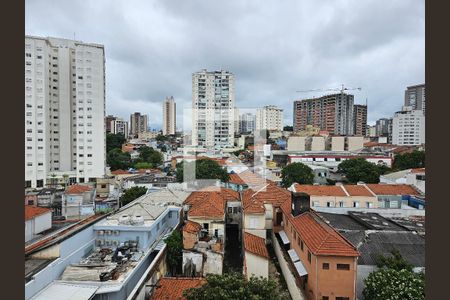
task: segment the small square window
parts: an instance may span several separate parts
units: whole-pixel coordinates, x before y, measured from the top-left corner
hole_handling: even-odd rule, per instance
[[[329,263],[323,263],[323,269],[325,270],[329,270]]]

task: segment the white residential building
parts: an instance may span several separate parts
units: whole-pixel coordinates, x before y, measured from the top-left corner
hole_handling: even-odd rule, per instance
[[[410,106],[415,110],[422,110],[423,114],[425,115],[426,108],[425,97],[425,84],[418,84],[420,85],[409,86],[405,91],[405,98],[404,105],[406,106]]]
[[[422,110],[414,110],[409,106],[405,106],[402,111],[396,112],[393,118],[392,137],[392,144],[397,145],[405,145],[409,146],[414,145],[420,145],[425,143],[425,117]]]
[[[244,113],[239,116],[239,121],[240,125],[239,132],[242,133],[253,133],[255,129],[256,117],[254,114],[248,113]]]
[[[166,97],[166,98],[163,103],[163,127],[162,129],[163,135],[174,135],[176,132],[176,104],[174,100],[173,96],[169,97]]]
[[[264,130],[262,129],[270,130],[274,130],[283,131],[283,109],[277,107],[272,105],[266,106],[257,110],[256,119],[256,130]]]
[[[124,120],[121,118],[116,118],[116,119],[111,121],[111,133],[116,134],[122,134],[126,139],[128,136],[129,129],[128,125],[128,122]]]
[[[192,145],[197,146],[220,149],[234,146],[234,142],[235,93],[234,86],[235,81],[234,74],[223,70],[210,72],[204,69],[202,71],[194,73],[192,77]]]
[[[60,177],[64,174],[68,174],[72,181],[85,182],[94,178],[103,177],[105,173],[106,156],[105,137],[105,65],[104,46],[65,39],[25,36],[25,187],[44,187],[50,176]]]

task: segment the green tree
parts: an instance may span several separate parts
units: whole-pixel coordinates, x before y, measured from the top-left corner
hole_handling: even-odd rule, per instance
[[[130,154],[126,152],[122,152],[120,149],[116,148],[111,150],[107,153],[107,165],[112,169],[110,170],[127,169],[131,166],[131,159]]]
[[[139,161],[137,162],[144,162],[152,164],[152,166],[157,166],[163,163],[163,157],[161,153],[148,146],[143,146],[138,149],[139,155]]]
[[[347,180],[352,183],[357,183],[358,181],[362,181],[366,183],[379,183],[380,169],[374,164],[365,160],[364,158],[355,158],[349,159],[344,161],[340,163],[338,167],[338,171],[345,174]]]
[[[123,206],[127,204],[145,194],[146,194],[148,188],[139,186],[135,186],[126,190],[125,190],[121,197],[119,199],[120,204],[121,202],[121,206]]]
[[[137,169],[149,169],[153,168],[153,164],[146,162],[138,162],[134,164],[134,168]]]
[[[402,170],[414,168],[421,168],[425,167],[425,151],[420,151],[416,150],[410,153],[398,154],[394,157],[393,168],[393,169],[398,170]]]
[[[396,249],[395,249],[391,251],[391,256],[386,256],[380,255],[377,259],[377,267],[382,268],[384,267],[397,270],[399,271],[405,269],[409,271],[413,271],[413,265],[411,264],[403,258],[400,252]]]
[[[281,172],[281,176],[282,180],[281,182],[282,186],[286,188],[290,186],[294,183],[305,184],[313,184],[314,176],[312,169],[306,165],[298,162],[292,163],[283,168]]]
[[[155,141],[162,142],[167,141],[168,139],[168,137],[161,134],[158,134],[155,139],[157,140]]]
[[[365,286],[363,292],[364,300],[370,300],[387,299],[385,300],[396,299],[417,300],[425,299],[425,280],[424,273],[417,273],[413,272],[413,265],[406,261],[402,256],[399,251],[395,249],[391,253],[391,257],[379,256],[377,259],[377,266],[379,269],[369,274],[369,276],[364,280]]]
[[[221,275],[207,275],[205,284],[200,287],[186,290],[184,293],[186,300],[278,300],[289,299],[283,291],[281,291],[278,285],[274,280],[261,277],[251,277],[248,281],[241,273],[228,273]]]
[[[180,232],[176,230],[174,230],[171,235],[164,240],[167,245],[166,263],[170,272],[172,276],[174,276],[181,273],[182,267],[182,253],[183,245],[182,236]]]
[[[196,179],[218,179],[224,182],[229,182],[229,175],[225,169],[220,166],[217,162],[210,159],[200,159],[193,162],[187,162],[189,168],[195,168],[195,173]],[[178,182],[184,182],[184,162],[179,162],[176,167],[176,177]],[[193,180],[195,178],[189,178],[189,180]]]
[[[127,141],[126,140],[123,134],[116,134],[108,133],[106,136],[106,151],[108,152],[112,150],[113,149],[117,148],[121,149],[122,145],[123,144]]]

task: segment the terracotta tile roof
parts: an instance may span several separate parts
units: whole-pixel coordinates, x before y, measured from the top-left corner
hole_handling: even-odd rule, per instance
[[[229,182],[232,183],[241,185],[245,184],[253,186],[263,185],[266,184],[265,179],[258,175],[250,171],[245,171],[238,174],[233,173],[229,174],[230,178]]]
[[[191,233],[196,233],[200,231],[202,227],[199,223],[187,220],[186,222],[185,220],[185,225],[184,225],[182,230]]]
[[[291,211],[291,200],[284,203],[281,207],[285,216],[294,227],[294,228],[297,233],[314,255],[339,256],[347,256],[354,257],[359,256],[359,253],[355,247],[346,239],[331,227],[320,219],[321,218],[311,211],[303,213],[295,217],[292,216]]]
[[[374,195],[363,185],[345,185],[343,186],[347,192],[350,196],[363,196],[374,197]]]
[[[29,220],[38,216],[46,213],[51,212],[51,210],[46,208],[31,206],[25,205],[25,221]]]
[[[268,259],[269,257],[268,251],[265,243],[265,239],[247,232],[244,232],[244,246],[245,250],[250,252],[256,255],[264,257]]]
[[[425,168],[414,168],[416,169],[411,169],[411,173],[425,173]]]
[[[153,295],[150,299],[155,300],[184,300],[183,293],[186,290],[192,288],[197,288],[202,286],[207,281],[203,278],[173,278],[167,277],[165,278],[161,278],[157,286]]]
[[[75,184],[66,188],[65,193],[68,194],[78,194],[93,190],[92,189],[92,187],[84,185]]]
[[[278,207],[287,200],[291,198],[290,192],[282,188],[277,186],[273,183],[268,183],[265,187],[265,191],[263,188],[259,190],[248,189],[243,192],[242,201],[242,206],[245,213],[264,213],[265,211],[264,204],[271,204],[275,207]]]
[[[419,195],[419,194],[412,186],[405,184],[366,184],[366,185],[374,194],[379,195]]]
[[[193,192],[189,195],[185,201],[185,204],[191,205],[188,214],[189,217],[202,217],[215,219],[219,218],[220,219],[224,219],[226,201],[232,201],[239,200],[239,193],[228,189],[221,188],[221,191],[197,191]]]
[[[116,175],[130,174],[128,173],[130,172],[123,170],[119,169],[119,170],[112,171],[111,174]]]
[[[301,185],[295,182],[294,187],[295,191],[305,193],[311,196],[347,196],[343,189],[339,186],[333,185]]]

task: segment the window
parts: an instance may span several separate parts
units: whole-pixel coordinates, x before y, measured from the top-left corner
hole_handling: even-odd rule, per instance
[[[333,207],[334,206],[332,202],[327,202],[327,207]]]
[[[209,223],[203,223],[203,227],[205,230],[209,230]]]
[[[329,297],[328,296],[324,296],[323,295],[322,300],[329,300]]]
[[[349,300],[349,297],[336,297],[336,300]]]
[[[350,265],[348,264],[337,264],[337,270],[350,270]]]
[[[307,258],[308,256],[308,260],[311,264],[311,253],[312,252],[308,251],[308,255]]]
[[[231,214],[232,212],[232,207],[228,207],[228,213]]]
[[[355,202],[357,201],[353,202],[353,207],[358,208],[359,206],[359,202]]]
[[[329,263],[323,263],[323,267],[321,267],[325,270],[329,270]]]
[[[339,207],[344,207],[344,202],[342,201],[339,202]]]
[[[300,242],[300,247],[303,252],[304,245],[303,241]]]

